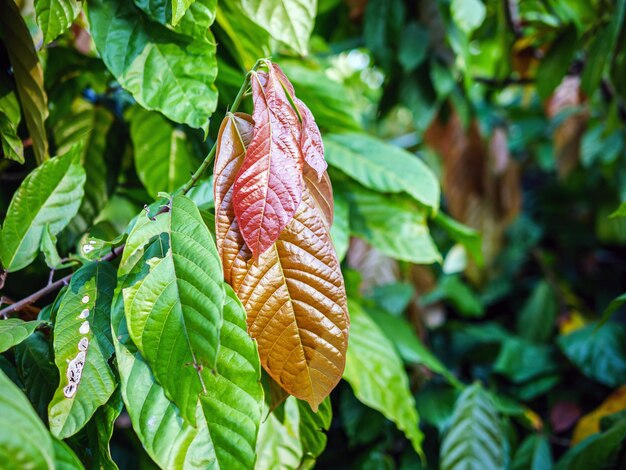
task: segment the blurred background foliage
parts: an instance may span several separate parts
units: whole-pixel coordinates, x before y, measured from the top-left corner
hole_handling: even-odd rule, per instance
[[[624,0],[319,0],[308,56],[271,37],[238,15],[239,1],[219,2],[213,33],[217,46],[218,109],[211,118],[207,142],[202,132],[135,105],[129,93],[119,86],[97,55],[83,12],[68,31],[40,51],[49,106],[48,129],[51,154],[62,153],[79,135],[85,142],[83,161],[95,164],[79,214],[59,236],[61,257],[71,252],[83,235],[110,241],[124,231],[131,218],[161,190],[173,190],[185,182],[209,150],[225,111],[241,85],[242,73],[260,57],[272,55],[292,81],[300,98],[308,104],[323,132],[335,190],[336,218],[332,233],[343,264],[350,300],[380,327],[405,364],[424,437],[422,460],[395,425],[357,400],[350,386],[342,382],[332,395],[333,419],[317,467],[378,469],[457,468],[463,458],[470,468],[598,468],[626,466],[626,334],[620,296],[626,289],[626,209],[617,210],[626,199],[626,37]],[[351,153],[373,152],[394,162],[392,145],[418,155],[438,176],[442,185],[442,206],[423,232],[427,211],[408,195],[412,188],[398,188],[399,194],[371,191],[353,170],[340,171]],[[26,165],[0,160],[0,212],[5,213],[14,190],[35,163],[37,141],[25,141]],[[112,451],[121,467],[150,466],[123,414],[113,434]],[[43,258],[9,278],[4,293],[16,300],[28,294],[48,277]],[[34,377],[19,368],[27,354],[45,365],[36,373],[54,377],[45,341],[38,333],[14,353],[19,378]],[[209,179],[194,190],[193,197],[211,221],[212,191]],[[43,41],[31,3],[24,1],[21,9],[37,45]],[[51,390],[39,390],[31,398],[44,416]],[[0,65],[6,70],[11,51],[0,45]],[[176,141],[175,172],[168,169],[172,141]],[[365,133],[382,139],[371,143]]]

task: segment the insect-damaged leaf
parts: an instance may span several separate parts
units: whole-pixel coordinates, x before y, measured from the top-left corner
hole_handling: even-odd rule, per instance
[[[246,243],[256,258],[272,246],[297,210],[302,198],[302,156],[299,146],[299,121],[296,113],[289,103],[284,90],[273,73],[258,72],[252,74],[251,81],[254,103],[254,129],[253,136],[234,184],[233,203],[237,220]]]
[[[143,276],[138,276],[122,290],[130,337],[146,360],[169,398],[180,408],[182,416],[192,424],[196,424],[196,410],[199,394],[205,394],[207,390],[205,374],[216,367],[224,297],[220,264],[213,240],[195,204],[185,196],[174,196],[170,202],[170,210],[151,219],[141,215],[128,238],[119,269],[121,277],[133,270],[139,270]],[[153,250],[156,245],[160,249],[138,266],[136,261],[148,250]]]
[[[310,403],[314,411],[339,381],[344,369],[348,335],[348,321],[344,283],[330,236],[326,216],[320,211],[313,192],[305,185],[300,206],[294,217],[273,245],[255,261],[240,232],[233,206],[233,186],[245,153],[245,144],[251,141],[252,127],[249,117],[244,115],[228,115],[222,124],[219,136],[215,173],[216,237],[225,272],[225,280],[230,283],[248,312],[248,331],[257,340],[262,365],[273,379],[291,394]]]

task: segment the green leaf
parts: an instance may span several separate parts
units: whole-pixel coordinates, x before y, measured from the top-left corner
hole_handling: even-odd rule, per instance
[[[558,370],[558,364],[555,350],[552,345],[536,344],[517,338],[509,338],[504,341],[494,364],[494,371],[505,376],[515,383],[521,383],[529,381],[538,377],[548,375]]]
[[[47,224],[51,234],[55,235],[63,229],[77,212],[81,202],[85,180],[85,172],[77,160],[79,147],[75,147],[64,156],[50,159],[30,173],[24,180],[12,198],[0,236],[0,258],[5,269],[9,272],[16,271],[30,264],[35,258],[39,250],[44,229]]]
[[[43,83],[43,71],[28,28],[23,19],[17,6],[14,1],[1,1],[0,6],[0,28],[3,33],[3,41],[7,49],[13,72],[28,131],[33,143],[33,148],[37,162],[41,164],[48,159],[48,143],[45,126],[45,121],[48,116],[47,97]]]
[[[473,469],[480,470],[488,468],[494,469],[505,468],[505,459],[504,448],[505,444],[504,435],[496,409],[492,399],[477,382],[465,390],[458,398],[448,433],[444,437],[440,453],[441,457],[440,466],[441,470],[462,469]]]
[[[557,302],[551,287],[547,282],[543,280],[536,284],[530,297],[524,304],[517,319],[517,329],[518,333],[521,337],[531,341],[545,342],[552,336],[554,329],[558,307]]]
[[[423,436],[419,428],[419,422],[414,400],[409,387],[408,380],[402,362],[393,345],[357,302],[349,300],[348,305],[351,322],[350,340],[347,354],[346,365],[343,378],[350,384],[357,398],[366,405],[381,412],[384,416],[395,423],[411,442],[416,452],[422,454],[421,444]]]
[[[387,195],[368,190],[356,184],[342,184],[336,188],[349,202],[349,216],[351,233],[358,237],[363,239],[384,253],[396,259],[412,262],[418,264],[426,264],[441,261],[441,257],[429,233],[424,210],[407,198],[399,195]]]
[[[602,318],[598,324],[598,328],[608,321],[611,316],[626,302],[626,292],[611,301],[609,305],[602,314]]]
[[[452,0],[450,4],[450,11],[454,21],[462,31],[469,35],[482,24],[486,16],[486,8],[484,4],[481,0]]]
[[[149,270],[145,275],[123,289],[124,302],[130,336],[148,363],[169,397],[176,403],[185,419],[194,425],[198,395],[208,393],[207,376],[215,372],[224,299],[222,269],[215,244],[195,205],[186,196],[174,196],[170,202],[170,209],[153,220],[141,214],[128,238],[118,272],[122,277],[134,269],[138,259],[152,244],[163,244],[162,253],[146,260],[141,269]]]
[[[24,164],[23,144],[18,134],[18,127],[21,120],[21,113],[19,103],[10,78],[8,74],[0,73],[0,141],[2,152],[4,157]]]
[[[18,374],[24,386],[25,391],[30,401],[43,421],[47,424],[48,418],[48,406],[56,388],[59,382],[59,376],[58,371],[53,361],[53,356],[48,340],[40,333],[36,332],[14,347],[15,361]]]
[[[450,302],[458,312],[467,317],[480,317],[484,315],[484,308],[475,292],[465,283],[461,279],[458,275],[443,275],[440,279],[436,289],[423,296],[421,300],[423,304],[428,305],[441,300],[446,300]]]
[[[79,470],[84,469],[84,467],[80,460],[68,445],[64,442],[55,438],[52,438],[52,442],[54,450],[54,458],[55,470]]]
[[[626,202],[622,202],[618,208],[612,213],[611,213],[609,217],[612,218],[622,217],[626,217]]]
[[[585,470],[597,468],[613,468],[612,465],[615,455],[622,446],[626,437],[626,419],[622,418],[607,430],[603,432],[593,434],[575,446],[569,449],[560,459],[555,467],[556,470]]]
[[[280,66],[293,84],[297,97],[307,104],[321,129],[333,132],[352,131],[359,131],[361,127],[355,113],[356,105],[350,95],[350,91],[342,84],[329,78],[320,67],[315,69],[303,66],[301,62],[281,61]]]
[[[88,10],[92,36],[103,60],[122,87],[129,91],[141,106],[149,110],[157,110],[175,122],[185,123],[192,127],[208,132],[208,119],[217,106],[217,93],[214,83],[217,72],[216,49],[215,42],[208,28],[214,17],[214,7],[214,0],[196,0],[174,31],[148,18],[131,2],[124,0],[93,0]],[[202,36],[196,36],[199,30],[203,31]],[[156,75],[160,80],[153,80]]]
[[[48,432],[23,393],[19,389],[4,373],[0,371],[0,416],[0,461],[6,464],[10,462],[12,468],[55,469],[53,443]]]
[[[35,9],[38,23],[42,29],[44,44],[50,43],[69,28],[81,10],[83,3],[79,0],[35,0]]]
[[[122,150],[119,142],[122,138],[118,126],[114,125],[115,119],[111,111],[104,106],[94,105],[82,99],[76,99],[72,104],[71,111],[62,115],[60,119],[55,125],[53,131],[57,148],[60,155],[64,153],[77,143],[81,143],[80,161],[86,173],[85,195],[78,212],[77,216],[73,218],[69,226],[74,233],[82,234],[88,230],[107,203],[118,176]]]
[[[324,141],[326,158],[329,163],[356,180],[364,186],[375,191],[393,193],[405,192],[409,194],[417,201],[431,208],[434,212],[438,211],[440,194],[439,184],[434,174],[418,157],[404,150],[365,134],[348,133],[326,135]]]
[[[447,215],[439,211],[433,220],[446,231],[451,238],[465,247],[467,251],[472,257],[479,267],[484,265],[484,261],[482,251],[482,239],[479,232],[453,219]]]
[[[330,427],[332,419],[332,409],[330,397],[327,397],[320,405],[317,413],[313,412],[308,404],[302,400],[298,400],[299,416],[299,425],[300,441],[302,445],[303,457],[299,469],[313,468],[317,457],[326,449],[327,437],[326,433]]]
[[[159,113],[147,111],[139,107],[134,107],[130,116],[130,131],[134,149],[135,165],[139,178],[151,196],[156,197],[161,190],[171,193],[186,183],[196,166],[192,147],[184,131],[175,127]]]
[[[84,427],[97,409],[108,401],[116,386],[114,375],[108,363],[113,351],[110,329],[110,312],[112,295],[116,285],[115,269],[107,262],[94,261],[85,265],[74,273],[57,313],[54,328],[54,340],[55,362],[62,378],[49,407],[50,431],[60,439],[71,436]]]
[[[263,28],[274,38],[301,55],[307,55],[309,38],[313,29],[316,11],[316,0],[240,0],[243,11],[247,17]]]
[[[0,353],[6,351],[10,348],[22,342],[34,332],[36,328],[46,322],[38,320],[27,322],[17,318],[8,318],[10,319],[0,320]]]
[[[577,33],[574,27],[570,26],[555,40],[550,49],[540,63],[536,73],[537,79],[537,92],[543,100],[548,99],[554,90],[561,82],[567,72],[576,51],[577,41]]]
[[[331,227],[331,235],[336,252],[338,260],[341,261],[345,258],[348,250],[350,233],[349,220],[349,206],[348,202],[344,197],[337,193],[334,196],[334,212],[333,223]]]
[[[50,268],[55,269],[59,268],[61,266],[62,262],[61,258],[57,250],[56,243],[57,245],[57,237],[50,232],[50,226],[46,224],[43,231],[40,249],[44,256],[46,263]]]
[[[616,387],[626,382],[626,334],[622,325],[610,322],[597,329],[594,323],[575,331],[565,336],[560,336],[557,341],[558,345],[571,362],[578,367],[583,374],[590,378],[610,387]]]
[[[398,59],[405,72],[410,72],[416,69],[425,60],[429,46],[429,34],[427,28],[414,21],[410,21],[406,26],[403,33],[403,39],[400,43],[398,54]]]
[[[536,434],[527,437],[520,445],[516,452],[511,466],[512,470],[549,470],[553,468],[553,461],[551,448],[547,438],[541,434]]]
[[[382,331],[386,337],[394,346],[401,358],[408,364],[420,364],[437,373],[445,377],[454,386],[461,388],[462,384],[458,380],[424,344],[420,340],[415,334],[412,327],[404,318],[392,315],[380,310],[368,309],[367,312],[372,319]]]
[[[172,10],[172,19],[171,23],[174,27],[179,23],[189,8],[196,0],[171,0]]]

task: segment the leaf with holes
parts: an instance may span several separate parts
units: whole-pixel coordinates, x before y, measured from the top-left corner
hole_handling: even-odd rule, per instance
[[[30,321],[26,321],[16,318],[10,318],[0,321],[0,352],[4,352],[10,348],[22,342],[34,332],[37,327],[45,322],[38,320]]]
[[[61,377],[59,386],[49,406],[49,418],[51,432],[60,439],[68,437],[82,429],[97,409],[108,401],[116,386],[114,374],[107,362],[113,352],[112,340],[110,334],[110,310],[112,297],[116,284],[115,269],[107,262],[90,262],[76,271],[64,296],[57,313],[54,328],[54,341],[55,361]]]
[[[198,397],[208,393],[206,374],[215,371],[224,301],[221,266],[214,242],[194,203],[186,196],[173,196],[169,202],[169,210],[156,216],[153,220],[141,214],[128,238],[118,272],[122,277],[133,269],[137,258],[152,244],[163,244],[162,254],[145,260],[142,268],[148,271],[145,276],[126,286],[123,291],[124,302],[130,336],[148,363],[169,397],[179,407],[184,418],[195,425]]]
[[[348,320],[343,279],[329,233],[328,223],[309,189],[305,187],[301,205],[293,219],[280,235],[279,239],[255,261],[240,232],[233,207],[233,185],[242,163],[246,143],[250,142],[251,126],[249,118],[241,115],[227,115],[219,132],[215,171],[216,237],[226,279],[237,293],[248,313],[248,332],[257,340],[262,364],[271,377],[288,392],[310,403],[314,411],[338,382],[343,371],[348,337]]]
[[[48,159],[48,143],[45,126],[45,121],[48,116],[47,96],[43,84],[43,70],[29,31],[15,2],[11,1],[1,1],[0,6],[0,27],[3,33],[3,41],[7,49],[17,87],[17,90],[22,107],[27,127],[33,143],[33,148],[37,162],[41,163]]]
[[[217,93],[214,83],[217,73],[216,44],[208,28],[214,19],[215,5],[214,0],[198,0],[193,3],[176,29],[172,30],[161,24],[151,20],[131,2],[124,0],[96,0],[90,3],[88,11],[92,36],[104,62],[123,88],[130,92],[140,105],[146,109],[159,111],[174,121],[187,124],[192,127],[208,132],[208,121],[217,104]]]
[[[81,0],[38,0],[34,2],[35,4],[35,9],[37,17],[37,21],[40,26],[44,36],[44,44],[51,42],[70,27],[81,10],[82,4]]]
[[[147,111],[139,107],[134,107],[130,115],[130,132],[134,150],[135,165],[139,178],[151,196],[156,197],[161,190],[171,193],[186,183],[196,166],[193,150],[185,132],[177,128],[159,113]]]
[[[289,102],[285,91],[270,66],[270,72],[256,72],[250,77],[254,103],[254,126],[253,137],[247,149],[245,156],[234,183],[233,204],[238,224],[248,247],[256,258],[272,246],[294,215],[300,204],[302,196],[302,154],[299,147],[300,133],[300,125],[297,115]]]
[[[48,225],[51,234],[55,235],[61,231],[78,211],[83,195],[83,188],[85,181],[85,173],[78,160],[79,147],[74,147],[63,156],[51,159],[35,169],[26,177],[12,198],[0,236],[0,259],[7,272],[13,272],[27,266],[35,259],[39,250],[45,226]]]
[[[504,450],[505,446],[504,433],[493,401],[478,383],[477,383],[465,389],[457,400],[448,433],[444,437],[441,449],[441,470],[448,470],[462,468],[505,468],[505,457]]]
[[[416,452],[422,453],[421,444],[423,436],[419,428],[419,420],[404,367],[391,342],[357,302],[350,300],[349,305],[351,328],[350,344],[348,350],[345,370],[343,377],[351,386],[357,399],[369,407],[379,411],[387,418],[396,424],[399,429],[403,431],[412,444]]]

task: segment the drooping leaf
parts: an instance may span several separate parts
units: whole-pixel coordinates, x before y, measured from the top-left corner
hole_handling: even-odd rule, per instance
[[[375,191],[391,193],[407,192],[417,201],[431,208],[434,212],[438,211],[440,194],[439,184],[434,174],[418,157],[403,150],[366,134],[352,133],[326,135],[324,141],[326,152],[326,160],[333,166],[355,179],[364,186]]]
[[[80,460],[70,447],[65,442],[55,438],[52,438],[52,442],[54,450],[54,466],[55,470],[83,470],[84,467]]]
[[[14,383],[0,369],[0,388],[2,392],[0,396],[0,459],[5,464],[10,463],[13,468],[55,469],[53,444],[50,435],[24,395]]]
[[[270,72],[254,72],[251,77],[254,105],[254,127],[252,140],[247,148],[245,156],[234,183],[233,204],[239,228],[247,245],[256,259],[269,248],[270,248],[293,217],[300,204],[302,196],[302,156],[299,146],[299,125],[298,117],[288,101],[285,91],[270,68]]]
[[[482,240],[479,232],[455,220],[441,212],[439,212],[433,220],[444,229],[450,236],[453,239],[464,246],[477,264],[481,267],[484,263],[481,246],[482,244]]]
[[[148,18],[131,2],[123,0],[97,0],[91,3],[88,10],[91,29],[96,46],[104,62],[121,85],[130,92],[140,105],[149,110],[156,110],[175,121],[208,131],[208,119],[217,106],[217,94],[214,83],[217,72],[217,63],[215,55],[215,42],[208,28],[214,19],[215,9],[215,0],[198,0],[193,3],[176,29],[172,30]],[[157,75],[160,80],[152,80]]]
[[[326,447],[327,441],[327,437],[326,433],[330,427],[332,419],[332,405],[328,396],[320,405],[319,409],[316,413],[312,411],[308,404],[298,400],[299,415],[299,430],[303,453],[302,462],[299,468],[313,468],[316,460]]]
[[[42,29],[44,44],[50,43],[69,28],[81,10],[82,4],[81,0],[35,0],[35,9],[37,17],[37,21]]]
[[[504,446],[505,446],[504,436],[498,415],[490,395],[483,390],[480,384],[476,383],[465,390],[458,398],[448,433],[444,437],[440,452],[441,459],[440,466],[441,470],[466,469],[504,468],[505,462]]]
[[[343,378],[349,383],[358,399],[367,406],[381,412],[385,417],[394,422],[410,441],[416,452],[422,453],[421,443],[424,438],[419,428],[419,422],[414,399],[409,388],[408,378],[401,360],[395,351],[393,344],[385,335],[357,302],[350,300],[348,305],[351,323],[350,340]]]
[[[383,253],[396,259],[412,262],[418,264],[426,264],[440,261],[441,257],[429,233],[424,211],[409,199],[400,195],[387,195],[364,188],[357,184],[342,182],[338,190],[348,200],[349,208],[350,232],[356,236],[363,239]]]
[[[44,256],[45,261],[48,266],[53,269],[59,268],[62,264],[61,258],[56,247],[57,243],[57,237],[50,232],[50,226],[46,224],[43,230],[40,249]]]
[[[71,231],[78,234],[82,234],[89,229],[108,201],[118,176],[120,166],[121,154],[119,141],[121,137],[112,112],[102,105],[94,105],[82,99],[77,99],[72,104],[71,111],[63,115],[55,125],[53,131],[57,148],[60,155],[64,153],[77,143],[81,143],[80,161],[86,173],[85,194],[77,215],[69,225]]]
[[[3,40],[7,48],[17,87],[17,90],[24,114],[24,118],[31,138],[33,142],[33,148],[37,162],[41,164],[48,159],[48,143],[45,126],[45,121],[48,116],[47,97],[43,83],[43,71],[28,28],[24,21],[18,8],[14,1],[2,1],[0,5],[0,27],[3,32]]]
[[[553,468],[553,460],[550,445],[546,437],[539,434],[535,434],[527,437],[521,444],[517,450],[513,459],[511,466],[512,470],[549,470]]]
[[[228,115],[223,122],[218,139],[218,147],[214,173],[215,178],[216,232],[217,244],[224,268],[224,278],[233,288],[248,312],[248,332],[257,340],[262,365],[272,378],[291,394],[310,403],[314,411],[340,380],[344,366],[348,327],[343,280],[330,238],[327,222],[307,188],[303,191],[303,199],[297,213],[276,242],[256,260],[244,242],[233,209],[233,184],[242,164],[246,143],[250,142],[252,132],[249,116]]]
[[[571,362],[577,366],[584,375],[608,386],[615,387],[626,383],[626,333],[622,325],[615,323],[608,323],[597,329],[593,323],[585,327],[578,329],[571,333],[564,336],[560,336],[557,340],[558,345]]]
[[[49,343],[42,334],[35,332],[14,348],[15,360],[18,374],[23,384],[27,396],[42,420],[47,424],[48,418],[48,406],[56,388],[59,382],[59,375]]]
[[[0,236],[0,258],[5,269],[10,272],[16,271],[30,264],[38,253],[44,228],[47,224],[52,235],[57,234],[66,226],[78,210],[83,196],[83,188],[85,181],[85,173],[78,160],[79,147],[75,147],[63,156],[50,159],[30,173],[24,180],[12,198]]]
[[[14,160],[20,163],[24,163],[24,159],[23,144],[18,135],[18,127],[21,120],[21,112],[18,100],[9,76],[0,72],[0,144],[4,158]]]
[[[135,164],[139,178],[151,196],[156,197],[160,191],[166,191],[172,193],[186,182],[195,169],[196,165],[194,161],[193,150],[185,132],[176,128],[161,115],[156,112],[150,112],[136,106],[130,115],[130,131],[134,149]]]
[[[23,341],[33,333],[37,327],[43,324],[45,322],[38,320],[30,321],[26,321],[16,318],[11,318],[0,321],[0,353],[5,351]]]
[[[588,437],[602,431],[602,420],[609,416],[613,415],[626,409],[626,386],[622,386],[613,392],[596,408],[589,413],[581,417],[577,422],[572,437],[571,445],[574,446],[581,442]]]
[[[319,129],[316,124],[314,116],[304,102],[295,97],[294,101],[302,118],[302,129],[300,145],[306,162],[310,167],[314,169],[318,176],[318,180],[322,178],[328,166],[324,158],[324,151],[322,139]]]
[[[83,428],[98,408],[108,401],[116,386],[115,378],[108,362],[113,352],[113,348],[110,330],[110,312],[112,296],[116,285],[115,269],[106,261],[95,261],[85,265],[75,272],[57,313],[54,328],[54,341],[55,361],[61,376],[60,384],[49,406],[49,417],[51,433],[60,439],[71,436]]]
[[[185,196],[173,196],[169,202],[169,210],[156,216],[153,220],[141,214],[127,240],[119,270],[121,276],[128,274],[148,245],[163,244],[164,255],[145,260],[147,275],[123,289],[124,302],[130,336],[148,363],[169,397],[179,407],[184,418],[195,425],[198,396],[209,391],[205,375],[216,368],[224,295],[220,262],[213,240],[194,203]],[[179,372],[172,375],[172,368]]]
[[[247,16],[267,31],[273,37],[301,55],[305,55],[308,50],[308,43],[313,27],[316,10],[316,0],[241,0],[242,9]]]
[[[531,341],[547,341],[553,334],[558,307],[557,302],[551,287],[546,281],[540,281],[534,288],[530,297],[523,306],[519,313],[517,321],[517,329],[520,336]]]
[[[87,427],[87,433],[89,440],[90,468],[96,468],[104,470],[118,470],[118,467],[111,457],[110,442],[113,432],[115,420],[119,417],[123,407],[123,403],[120,390],[116,388],[109,401],[97,410]]]
[[[542,99],[548,99],[552,93],[559,84],[567,72],[571,62],[577,49],[577,33],[574,27],[570,26],[556,39],[540,63],[537,69],[537,92]]]

